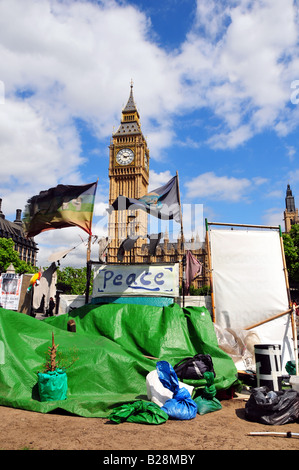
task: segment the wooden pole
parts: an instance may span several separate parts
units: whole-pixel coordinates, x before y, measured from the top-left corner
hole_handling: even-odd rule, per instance
[[[282,254],[283,266],[285,280],[286,284],[288,298],[289,304],[290,309],[292,306],[291,298],[290,293],[289,283],[288,274],[286,263],[285,255],[284,251],[284,247],[281,228],[279,225],[280,242],[281,250]]]
[[[86,281],[85,298],[85,304],[88,304],[89,302],[89,290],[90,286],[91,272],[91,261],[88,261],[87,264]]]
[[[85,298],[85,304],[88,304],[89,302],[89,290],[90,286],[91,270],[91,263],[90,259],[91,251],[91,239],[92,235],[90,232],[89,236],[87,250],[87,258],[86,269],[87,267],[86,274],[86,279]]]
[[[208,231],[209,229],[207,219],[205,219],[206,231],[206,249],[208,257],[209,272],[210,282],[211,293],[212,311],[212,320],[215,324],[216,317],[215,312],[215,305],[214,298],[213,285],[212,268],[211,257],[210,248],[209,235]]]
[[[292,331],[294,346],[295,365],[296,369],[296,376],[298,376],[299,374],[298,353],[298,345],[297,332],[295,316],[296,316],[296,312],[295,305],[293,304],[291,316]]]
[[[90,233],[89,235],[87,249],[87,264],[90,260],[91,254],[91,240],[92,236]]]
[[[230,226],[228,227],[242,227],[255,228],[259,228],[263,229],[267,228],[268,229],[280,229],[280,226],[272,226],[256,225],[240,224],[228,223],[224,223],[210,222],[209,225]]]
[[[281,228],[279,225],[281,247],[283,262],[285,279],[286,283],[287,290],[289,303],[291,311],[290,313],[291,317],[291,323],[293,340],[294,354],[295,363],[296,371],[296,376],[298,376],[299,374],[298,355],[298,345],[297,332],[295,316],[296,316],[296,311],[294,303],[292,303],[289,284],[288,273],[285,256],[283,240]]]
[[[275,432],[262,431],[258,431],[260,432],[251,432],[247,435],[256,436],[282,436],[288,438],[294,437],[295,436],[299,436],[299,433],[287,432],[279,432],[273,431]]]
[[[259,326],[270,321],[278,318],[284,315],[289,314],[292,312],[292,309],[290,309],[286,311],[275,315],[255,324],[245,328],[245,330],[249,330]]]

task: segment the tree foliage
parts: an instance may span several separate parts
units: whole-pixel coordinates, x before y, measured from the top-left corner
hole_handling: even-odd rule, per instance
[[[34,273],[38,271],[38,268],[21,260],[18,252],[14,248],[14,243],[11,238],[7,239],[8,238],[0,238],[0,272],[5,273],[10,264],[14,264],[13,265],[17,274],[26,273]]]
[[[87,273],[87,267],[81,268],[65,267],[57,270],[57,288],[61,290],[66,294],[75,295],[81,295],[85,294],[86,287]],[[91,280],[90,295],[92,291],[92,278]]]
[[[295,224],[297,225],[293,225],[289,233],[283,235],[284,248],[287,268],[290,282],[299,282],[299,224]]]

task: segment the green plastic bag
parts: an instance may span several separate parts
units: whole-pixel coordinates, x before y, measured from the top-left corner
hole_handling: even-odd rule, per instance
[[[205,381],[206,379],[206,385],[203,391],[202,396],[207,399],[211,399],[215,397],[217,392],[214,383],[214,376],[213,372],[206,372],[203,374]]]
[[[287,362],[285,366],[286,371],[291,375],[296,375],[296,367],[295,360],[291,360]]]
[[[54,371],[48,371],[44,373],[38,373],[38,386],[40,399],[42,402],[49,401],[65,400],[67,397],[67,390],[68,386],[67,381],[67,376],[66,372],[62,369],[59,368]]]
[[[194,400],[197,406],[198,414],[201,415],[207,414],[207,413],[219,410],[223,407],[222,406],[220,402],[217,398],[207,399],[200,396],[194,399]]]
[[[207,413],[219,410],[223,407],[220,402],[215,396],[217,392],[214,383],[214,374],[211,372],[205,372],[204,377],[207,383],[203,391],[202,395],[194,399],[197,406],[197,412],[201,415],[207,414]]]
[[[109,419],[113,422],[117,424],[126,421],[134,423],[149,424],[161,424],[167,421],[168,417],[167,413],[162,410],[159,406],[154,403],[140,400],[139,401],[124,404],[119,407],[115,408],[109,416]]]

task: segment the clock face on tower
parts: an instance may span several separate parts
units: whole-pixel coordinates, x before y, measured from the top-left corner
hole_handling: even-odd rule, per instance
[[[134,159],[134,153],[131,149],[127,148],[124,148],[119,151],[116,156],[116,161],[121,165],[127,165],[131,163]]]

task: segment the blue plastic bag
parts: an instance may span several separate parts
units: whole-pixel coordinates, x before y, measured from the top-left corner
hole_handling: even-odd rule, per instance
[[[170,418],[183,420],[192,419],[196,417],[197,411],[197,404],[193,401],[189,392],[185,387],[180,388],[178,379],[176,374],[172,366],[168,362],[164,361],[159,361],[156,365],[157,370],[159,378],[163,386],[167,388],[173,392],[173,398],[166,401],[161,409],[167,413]]]

